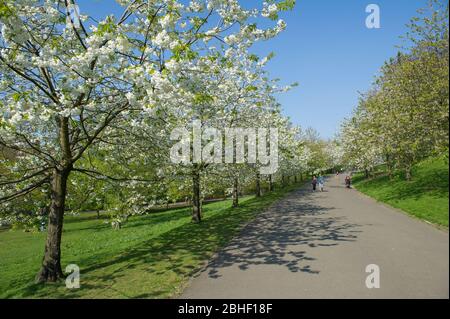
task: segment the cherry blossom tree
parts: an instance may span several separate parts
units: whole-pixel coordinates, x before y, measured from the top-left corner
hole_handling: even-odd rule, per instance
[[[362,95],[360,102],[352,117],[344,123],[342,131],[343,146],[348,164],[366,171],[366,177],[376,165],[384,162],[391,177],[395,168],[402,170],[407,181],[412,178],[412,166],[428,156],[448,153],[448,114],[449,110],[448,87],[448,6],[438,1],[431,1],[426,9],[420,11],[421,15],[412,19],[406,38],[408,42],[397,55],[386,62],[368,93]]]
[[[5,0],[0,3],[0,22],[2,26],[0,42],[1,95],[0,146],[14,153],[15,159],[7,163],[6,179],[0,181],[0,202],[10,201],[50,185],[50,207],[47,238],[41,269],[36,277],[38,282],[55,281],[63,276],[60,262],[61,252],[60,248],[68,183],[72,174],[81,173],[97,175],[102,172],[93,173],[80,163],[90,150],[101,145],[116,136],[116,125],[153,113],[156,105],[165,105],[174,100],[185,102],[183,88],[172,81],[170,69],[178,64],[207,61],[206,43],[213,39],[227,46],[239,46],[243,49],[248,48],[255,40],[272,38],[286,26],[281,19],[275,27],[262,30],[248,20],[262,15],[272,20],[278,20],[278,11],[287,9],[293,5],[292,1],[264,3],[262,10],[244,10],[237,0],[191,1],[188,6],[174,0],[148,1],[118,0],[124,12],[118,17],[110,15],[97,22],[88,16],[80,16],[80,22],[70,15],[70,9],[77,4],[73,0],[43,1],[19,1]]]

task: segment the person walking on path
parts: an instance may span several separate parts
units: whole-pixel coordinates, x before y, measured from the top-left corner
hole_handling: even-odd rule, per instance
[[[345,178],[345,183],[347,188],[351,188],[351,178],[348,174]]]
[[[285,298],[361,298],[365,299],[432,298],[449,299],[449,236],[447,231],[443,231],[366,197],[342,187],[342,183],[347,173],[342,173],[342,180],[326,177],[327,193],[311,194],[311,184],[296,190],[260,214],[206,264],[205,269],[194,276],[186,289],[178,297],[182,299],[192,299],[211,298],[215,299],[240,298],[270,299]],[[370,262],[381,267],[381,273],[372,270],[372,275],[364,272]],[[367,289],[370,283],[374,287],[375,274],[380,276],[380,288]],[[309,184],[313,176],[309,175]]]
[[[318,179],[319,188],[321,191],[322,193],[324,189],[324,178],[321,174]]]
[[[312,183],[313,191],[316,191],[317,180],[316,176],[313,176]]]

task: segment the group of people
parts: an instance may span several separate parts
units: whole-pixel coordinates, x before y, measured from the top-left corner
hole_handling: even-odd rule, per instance
[[[312,183],[313,191],[317,191],[316,190],[318,184],[319,188],[323,193],[324,185],[324,178],[321,174],[318,178],[315,176],[313,176]]]
[[[317,185],[321,192],[325,191],[324,190],[324,177],[321,175],[319,175],[318,179],[314,174],[312,181],[312,187],[313,191],[316,191],[317,187]],[[351,188],[351,176],[346,174],[345,181],[346,188]],[[337,178],[339,176],[339,172],[337,172],[336,174]]]

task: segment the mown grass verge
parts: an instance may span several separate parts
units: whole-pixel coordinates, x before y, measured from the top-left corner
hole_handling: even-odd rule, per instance
[[[62,265],[75,264],[80,267],[81,285],[80,289],[66,289],[64,282],[52,284],[34,284],[33,279],[39,268],[44,246],[45,233],[28,233],[18,230],[0,231],[0,298],[166,298],[175,296],[183,290],[190,276],[201,268],[208,259],[238,233],[243,224],[255,218],[258,213],[300,185],[293,185],[264,195],[260,198],[248,197],[241,199],[240,207],[232,209],[230,200],[205,205],[203,223],[197,224],[190,223],[190,208],[178,209],[131,218],[121,230],[113,230],[106,220],[97,219],[95,213],[66,217],[62,242]]]
[[[409,214],[416,217],[434,224],[448,228],[449,210],[449,169],[447,160],[442,157],[430,158],[414,166],[413,171],[413,177],[411,181],[406,181],[402,172],[397,172],[392,179],[382,172],[378,177],[366,179],[362,173],[354,175],[353,182],[355,188],[379,201],[400,209]]]

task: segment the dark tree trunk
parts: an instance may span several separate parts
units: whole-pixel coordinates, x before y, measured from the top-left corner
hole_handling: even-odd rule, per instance
[[[98,208],[96,212],[97,214],[97,219],[100,219],[100,211]]]
[[[261,197],[261,177],[259,171],[256,175],[256,197]]]
[[[70,173],[70,169],[63,170],[55,170],[53,174],[51,189],[51,205],[48,220],[48,227],[46,244],[41,268],[36,277],[36,282],[54,282],[64,277],[60,263],[61,251],[61,239],[63,226],[63,222],[67,184],[68,177]]]
[[[239,193],[238,186],[239,186],[238,182],[238,178],[236,177],[235,176],[233,183],[233,198],[232,207],[237,207],[239,204]]]
[[[73,168],[72,156],[71,152],[69,132],[69,119],[65,117],[58,117],[56,121],[59,129],[58,134],[59,144],[61,148],[61,153],[62,161],[59,167],[54,168],[51,185],[51,203],[48,218],[47,238],[41,268],[36,277],[36,282],[54,282],[64,277],[61,266],[60,257],[61,259],[61,241],[63,225],[63,221],[65,208],[65,201],[67,189],[67,183],[70,173]]]
[[[295,184],[299,183],[298,182],[297,175],[295,175],[294,180]]]
[[[393,177],[393,166],[391,162],[390,156],[387,153],[386,158],[386,163],[387,171],[389,179],[392,179]]]
[[[388,161],[386,162],[387,170],[387,171],[389,179],[392,179],[393,177],[393,165]]]
[[[198,170],[194,170],[193,175],[193,187],[192,208],[192,221],[197,223],[201,222],[201,214],[202,216],[201,208],[202,210],[201,204],[200,183],[200,174]]]
[[[274,190],[273,179],[271,173],[269,176],[269,192],[272,192]]]
[[[405,169],[405,177],[407,181],[410,181],[412,178],[412,171],[411,166],[407,166]]]
[[[393,177],[394,166],[390,163],[388,163],[387,166],[388,171],[388,175],[389,179],[392,179]]]
[[[369,170],[367,169],[365,169],[365,178],[369,178]]]
[[[282,185],[284,186],[286,183],[285,178],[286,180],[284,173],[282,176]]]

